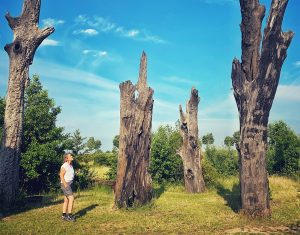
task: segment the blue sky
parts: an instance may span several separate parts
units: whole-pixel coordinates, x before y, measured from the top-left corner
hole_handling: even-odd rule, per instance
[[[199,91],[201,100],[199,107],[199,126],[200,136],[212,131],[218,145],[222,145],[225,135],[231,135],[238,127],[238,114],[231,87],[231,64],[234,57],[241,58],[241,37],[239,27],[241,20],[239,5],[237,0],[155,0],[147,1],[129,0],[125,1],[119,0],[74,0],[70,1],[42,0],[40,23],[41,28],[51,24],[56,30],[37,50],[33,64],[30,68],[30,74],[39,74],[44,88],[48,90],[49,94],[62,109],[58,119],[58,126],[64,126],[66,132],[72,132],[79,128],[84,137],[94,136],[102,141],[104,150],[111,149],[113,136],[119,133],[119,83],[126,80],[137,81],[140,57],[143,50],[148,54],[148,83],[154,90],[153,130],[156,130],[159,125],[168,124],[174,125],[178,117],[178,104],[184,105],[189,97],[191,87],[195,86]],[[291,29],[296,33],[288,52],[288,56],[282,70],[280,82],[270,117],[271,120],[284,120],[300,134],[300,27],[299,20],[300,0],[290,0],[283,24],[283,31]],[[8,11],[15,17],[21,13],[22,0],[0,0],[0,48],[12,41],[13,35],[3,15]],[[5,96],[7,88],[8,70],[8,57],[3,49],[0,49],[0,95]],[[262,3],[269,9],[271,0],[263,0]]]

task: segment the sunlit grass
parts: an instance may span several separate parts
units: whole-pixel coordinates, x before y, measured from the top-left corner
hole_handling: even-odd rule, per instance
[[[93,165],[91,166],[90,167],[90,168],[93,172],[96,178],[102,179],[106,179],[107,177],[107,175],[106,175],[110,168],[105,166],[97,166]]]
[[[76,198],[74,211],[78,217],[75,224],[60,220],[61,206],[61,195],[56,200],[52,199],[52,205],[30,210],[3,218],[0,224],[0,234],[224,234],[237,228],[248,228],[250,227],[258,229],[271,229],[272,227],[287,226],[297,223],[300,219],[299,197],[297,197],[297,191],[299,188],[299,183],[286,178],[278,177],[270,177],[270,185],[273,198],[271,202],[272,212],[272,218],[252,220],[236,212],[232,209],[236,204],[236,185],[238,182],[236,178],[225,179],[221,181],[220,186],[215,189],[210,189],[202,194],[186,194],[183,186],[179,185],[166,186],[156,190],[156,198],[148,205],[141,208],[126,210],[117,210],[113,208],[113,194],[109,188],[105,187],[96,187],[90,190],[80,192],[80,196]]]

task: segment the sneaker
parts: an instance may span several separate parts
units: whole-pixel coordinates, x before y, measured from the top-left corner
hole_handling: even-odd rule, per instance
[[[68,220],[68,219],[67,215],[63,215],[61,216],[62,220]]]
[[[72,214],[70,215],[65,216],[67,217],[67,221],[75,222],[75,218]]]

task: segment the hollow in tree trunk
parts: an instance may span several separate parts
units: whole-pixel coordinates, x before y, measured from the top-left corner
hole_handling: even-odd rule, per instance
[[[11,29],[13,30],[14,36],[14,41],[10,44],[5,45],[5,49],[9,57],[9,74],[8,89],[6,99],[6,105],[2,139],[0,157],[0,194],[5,206],[8,207],[14,202],[18,189],[19,175],[19,164],[21,140],[23,127],[24,94],[24,90],[29,78],[29,67],[32,63],[35,52],[38,47],[47,36],[54,32],[54,28],[49,27],[44,29],[39,29],[38,24],[41,4],[40,0],[24,0],[21,16],[17,17],[12,17],[8,12],[5,16]]]
[[[202,173],[201,163],[200,156],[201,158],[201,153],[198,141],[198,106],[199,102],[198,91],[193,87],[191,91],[191,96],[189,100],[186,105],[186,115],[182,110],[181,104],[179,107],[180,115],[180,133],[183,139],[183,143],[182,147],[178,151],[183,161],[184,170],[184,174],[185,188],[187,192],[192,193],[199,193],[205,191],[205,185]]]
[[[235,58],[232,65],[232,82],[240,119],[240,140],[238,147],[240,162],[240,177],[242,212],[253,217],[270,215],[269,186],[266,165],[267,135],[267,130],[269,114],[274,98],[278,84],[281,70],[284,61],[287,55],[287,50],[294,34],[293,32],[282,32],[281,26],[288,0],[273,0],[262,40],[261,26],[265,13],[265,7],[260,4],[258,0],[240,0],[240,4],[242,16],[241,30],[242,34],[242,63]]]
[[[119,152],[116,183],[115,190],[115,206],[119,208],[138,206],[145,204],[152,199],[152,181],[149,172],[150,154],[152,117],[153,103],[153,90],[149,87],[147,87],[147,58],[145,53],[143,52],[141,59],[139,77],[137,85],[133,85],[130,80],[120,84],[120,125],[119,148]]]

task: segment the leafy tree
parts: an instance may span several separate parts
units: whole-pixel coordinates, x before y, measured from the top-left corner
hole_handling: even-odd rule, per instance
[[[238,158],[237,151],[226,148],[217,148],[214,146],[207,146],[206,150],[205,151],[205,157],[206,161],[210,162],[211,165],[215,168],[219,175],[226,176],[232,175],[236,175],[238,172]]]
[[[42,192],[49,192],[50,190],[54,190],[59,187],[58,180],[58,174],[60,167],[62,163],[62,156],[63,152],[60,146],[59,148],[60,141],[54,141],[47,143],[43,144],[39,144],[34,141],[29,146],[26,152],[22,153],[21,162],[21,167],[20,171],[21,187],[24,191],[30,194],[36,194]]]
[[[25,90],[25,101],[24,105],[25,109],[24,116],[24,124],[22,144],[21,148],[23,153],[28,149],[29,145],[35,142],[39,144],[49,143],[55,140],[63,140],[62,136],[63,128],[61,127],[56,127],[56,122],[58,114],[61,112],[61,107],[55,107],[54,100],[48,97],[48,93],[46,89],[44,91],[38,75],[34,75],[31,81],[29,86]]]
[[[151,161],[150,168],[151,174],[153,179],[159,182],[166,181],[177,181],[183,179],[183,166],[182,161],[180,157],[176,152],[180,147],[182,143],[182,140],[178,129],[167,125],[165,126],[160,126],[156,132],[152,135],[151,156]]]
[[[234,138],[230,136],[226,136],[224,140],[224,145],[229,148],[234,145]]]
[[[212,145],[214,142],[215,141],[212,133],[209,133],[205,135],[202,137],[202,143],[206,145]]]
[[[220,176],[217,170],[210,161],[205,158],[205,154],[204,156],[204,160],[203,158],[201,163],[202,165],[202,166],[204,181],[206,186],[211,187],[217,186],[218,180],[218,179]]]
[[[85,138],[82,137],[79,129],[78,129],[70,136],[69,137],[67,141],[66,140],[67,149],[72,151],[75,156],[80,155],[84,149],[85,149],[86,145],[84,142]]]
[[[292,131],[290,127],[288,127],[286,123],[282,121],[279,121],[269,124],[268,131],[268,143],[269,145],[267,157],[267,164],[269,173],[272,174],[274,173],[286,175],[294,175],[298,172],[299,174],[300,146],[299,142],[299,137]]]
[[[113,152],[108,151],[106,152],[99,152],[95,153],[94,160],[94,164],[104,166],[110,167],[114,167],[116,165],[117,161],[117,155]]]
[[[240,133],[241,132],[238,131],[234,132],[232,138],[233,136],[233,140],[234,144],[235,144],[239,143]]]
[[[61,127],[56,127],[56,122],[57,116],[61,111],[60,107],[55,107],[54,100],[48,97],[48,93],[42,86],[38,76],[34,75],[29,85],[25,90],[25,103],[24,120],[23,139],[21,148],[22,152],[20,162],[20,179],[21,188],[28,193],[38,193],[44,191],[48,192],[50,190],[58,187],[57,175],[61,164],[64,146],[61,144],[66,138]]]
[[[100,140],[96,140],[94,137],[90,137],[87,142],[86,144],[87,150],[89,153],[94,152],[100,150],[102,144]]]
[[[119,147],[119,135],[116,135],[113,140],[113,146],[118,149]]]

